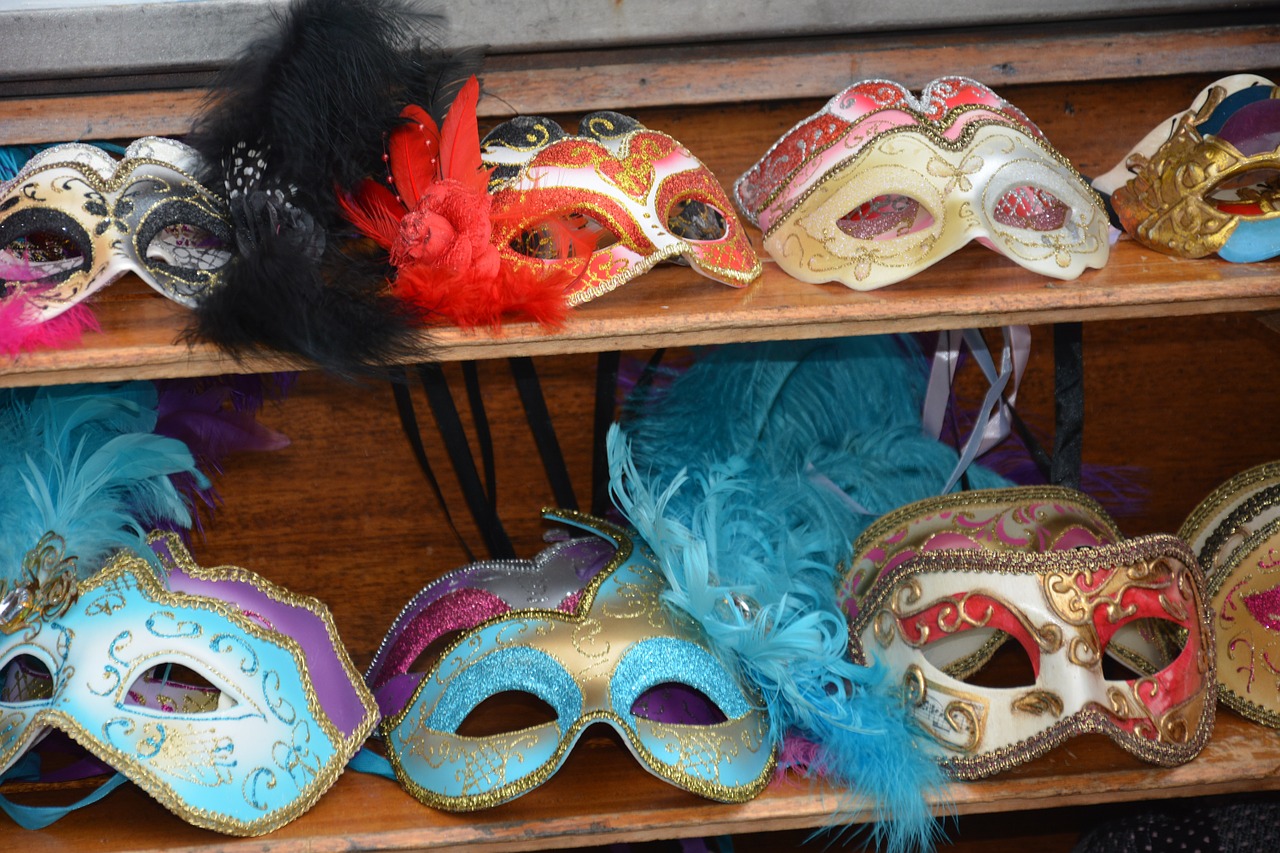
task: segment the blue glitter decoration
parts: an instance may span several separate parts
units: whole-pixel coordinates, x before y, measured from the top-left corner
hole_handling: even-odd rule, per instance
[[[640,642],[627,651],[615,670],[611,683],[612,709],[623,719],[632,719],[632,705],[643,692],[656,685],[671,682],[695,687],[713,701],[728,718],[739,718],[751,711],[751,706],[725,668],[707,651],[686,641],[667,637],[657,637]]]
[[[548,703],[556,712],[558,726],[563,736],[567,726],[582,715],[583,696],[575,681],[554,658],[543,652],[531,648],[518,646],[499,650],[473,661],[449,680],[449,684],[430,716],[428,726],[439,731],[455,732],[468,715],[484,700],[505,691],[517,691],[531,694]]]

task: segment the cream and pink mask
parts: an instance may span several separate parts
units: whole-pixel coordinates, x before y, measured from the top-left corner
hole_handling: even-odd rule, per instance
[[[491,179],[493,240],[510,261],[538,264],[584,250],[564,245],[586,243],[591,253],[584,269],[566,295],[569,305],[578,305],[618,288],[664,260],[682,261],[704,276],[740,288],[759,277],[761,267],[728,198],[713,174],[678,141],[615,112],[596,112],[581,118],[578,136],[568,136],[556,122],[540,117],[519,117],[497,127],[482,140],[482,162],[494,171]],[[548,222],[560,229],[561,235],[548,230]],[[563,233],[578,238],[565,241]]]
[[[855,656],[882,662],[900,679],[909,707],[930,738],[926,743],[947,771],[958,778],[980,778],[1034,758],[1071,737],[1087,732],[1104,733],[1129,753],[1164,766],[1189,761],[1205,745],[1211,731],[1215,698],[1212,632],[1196,559],[1182,540],[1165,534],[1120,541],[1113,524],[1093,501],[1071,490],[1042,487],[958,493],[909,505],[873,525],[859,538],[850,576],[841,594],[850,614]],[[1006,687],[987,686],[975,677],[1010,639],[1024,652],[1032,671],[1028,682]],[[1118,675],[1103,667],[1106,656],[1126,662],[1133,671]]]
[[[1219,695],[1224,704],[1246,717],[1274,728],[1280,728],[1280,462],[1273,462],[1247,470],[1227,481],[1202,501],[1189,516],[1180,532],[1196,553],[1206,573],[1206,596],[1214,614]]]
[[[790,129],[734,186],[736,201],[746,217],[764,230],[764,247],[784,271],[805,282],[838,281],[856,290],[870,290],[903,280],[976,240],[1035,273],[1061,279],[1075,279],[1087,268],[1103,267],[1109,254],[1107,216],[1097,195],[1024,114],[983,85],[962,77],[943,77],[927,85],[918,98],[896,82],[877,80],[859,82],[832,98],[819,112]]]

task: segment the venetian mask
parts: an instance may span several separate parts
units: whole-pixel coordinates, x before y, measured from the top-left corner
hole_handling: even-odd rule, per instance
[[[0,670],[6,683],[0,695],[0,771],[8,768],[50,729],[62,730],[189,823],[238,836],[268,833],[306,811],[333,783],[377,722],[376,708],[337,637],[330,613],[317,601],[292,594],[241,568],[199,568],[174,535],[153,534],[150,542],[161,570],[136,555],[122,553],[89,579],[76,584],[58,538],[50,534],[28,555],[22,579],[0,599]]]
[[[1023,114],[983,85],[959,76],[930,82],[918,98],[896,83],[876,79],[853,85],[787,133],[733,187],[744,214],[764,230],[764,247],[784,271],[801,280],[814,283],[838,281],[856,290],[870,290],[900,281],[926,268],[975,239],[1035,273],[1062,279],[1077,278],[1085,268],[1103,266],[1109,253],[1105,212],[1096,194]]]
[[[581,118],[577,136],[567,136],[556,122],[540,117],[521,117],[498,126],[481,141],[484,165],[494,169],[491,180],[493,240],[508,259],[528,264],[552,261],[584,241],[591,251],[589,263],[566,295],[569,305],[578,305],[618,288],[664,260],[682,261],[704,276],[740,288],[759,277],[762,268],[722,187],[711,172],[676,140],[616,112],[596,112]],[[578,235],[580,239],[567,241],[557,234]],[[548,220],[559,228],[547,229]]]
[[[1207,741],[1212,725],[1215,695],[1212,632],[1196,559],[1181,539],[1160,535],[1114,542],[1114,528],[1093,502],[1062,489],[1039,493],[1016,489],[951,495],[902,508],[894,520],[860,537],[855,565],[882,569],[858,604],[851,626],[857,654],[883,663],[901,679],[905,697],[942,767],[957,778],[979,778],[1030,760],[1075,735],[1097,731],[1144,760],[1171,766],[1192,759]],[[1017,686],[989,686],[982,676],[999,646],[1012,641],[1029,663],[1029,676]],[[1108,655],[1130,664],[1128,671],[1113,672]]]
[[[371,670],[370,679],[388,716],[382,728],[395,774],[410,793],[431,806],[458,811],[490,807],[527,793],[554,774],[585,730],[596,721],[616,729],[646,769],[670,783],[713,799],[739,803],[756,795],[769,780],[775,763],[765,714],[707,649],[694,623],[677,619],[660,601],[665,582],[643,545],[619,528],[582,514],[551,515],[595,534],[592,538],[555,546],[532,562],[481,563],[443,578],[419,594],[395,623]],[[465,730],[470,716],[484,701],[509,692],[534,697],[551,709],[553,720],[529,722],[514,715],[500,733],[472,734]],[[414,660],[445,632],[460,629],[460,633],[420,673],[409,670]]]
[[[133,272],[163,296],[192,308],[207,290],[220,284],[222,272],[235,252],[225,204],[195,180],[199,162],[194,151],[178,141],[151,137],[133,141],[120,162],[94,146],[72,143],[47,148],[30,159],[12,180],[0,185],[0,299],[16,295],[26,299],[29,324],[46,321],[82,301],[127,272]]]
[[[1181,532],[1196,551],[1206,572],[1206,594],[1214,615],[1219,696],[1222,702],[1246,717],[1273,727],[1280,727],[1280,463],[1269,463],[1241,473],[1214,491],[1192,512]]]
[[[1211,86],[1196,111],[1182,115],[1170,137],[1148,157],[1139,152],[1130,154],[1125,165],[1135,173],[1131,180],[1114,190],[1111,202],[1124,229],[1145,246],[1183,257],[1200,258],[1216,252],[1223,259],[1236,262],[1255,262],[1280,255],[1280,101],[1271,85],[1250,85],[1232,92],[1225,85]]]

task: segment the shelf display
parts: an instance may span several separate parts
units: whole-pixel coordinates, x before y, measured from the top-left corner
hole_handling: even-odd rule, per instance
[[[643,284],[579,306],[553,331],[532,322],[511,322],[500,331],[441,328],[414,335],[399,361],[554,354],[570,373],[587,363],[572,354],[626,348],[997,325],[1009,322],[1132,321],[1133,350],[1159,342],[1186,374],[1196,358],[1233,364],[1231,352],[1268,352],[1264,338],[1239,331],[1255,327],[1231,313],[1280,308],[1274,277],[1267,268],[1168,257],[1122,238],[1104,269],[1087,271],[1074,281],[1044,280],[980,247],[967,247],[912,279],[872,293],[798,282],[767,261],[757,282],[741,289],[710,287],[679,266],[652,270]],[[458,564],[433,519],[406,520],[415,499],[394,439],[369,413],[379,398],[364,389],[348,389],[308,376],[308,396],[277,417],[305,429],[299,452],[323,459],[306,467],[310,479],[291,477],[298,460],[253,476],[247,513],[288,519],[283,535],[250,531],[259,558],[284,553],[288,558],[268,566],[273,579],[326,591],[356,661],[368,660],[388,616],[425,581]],[[425,808],[384,779],[346,773],[308,814],[255,843],[265,850],[325,849],[339,843],[358,849],[413,849],[458,844],[485,846],[549,846],[824,825],[838,797],[829,786],[770,786],[750,803],[710,804],[650,778],[616,745],[583,739],[544,786],[500,807],[459,817]],[[1274,746],[1257,727],[1225,711],[1201,755],[1183,768],[1147,768],[1097,737],[979,784],[951,784],[945,795],[962,813],[1273,787]],[[19,386],[129,377],[201,375],[227,370],[253,371],[307,362],[274,353],[252,351],[235,360],[213,346],[176,341],[186,313],[131,278],[104,292],[96,307],[104,331],[65,351],[36,350],[0,360],[0,383]],[[1086,173],[1114,162],[1119,148],[1179,105],[1172,92],[1187,80],[1156,80],[1140,96],[1113,83],[1062,84],[1062,75],[1107,76],[1102,49],[1041,61],[1030,86],[1009,94]],[[693,97],[637,113],[638,120],[684,141],[715,174],[740,174],[782,133],[821,104],[774,101],[687,108]],[[31,851],[56,851],[95,841],[104,850],[235,848],[233,843],[173,820],[135,791],[120,790],[120,815],[77,813],[45,832],[23,836]],[[1127,439],[1142,462],[1157,458],[1153,482],[1183,486],[1210,470],[1220,473],[1234,453],[1248,465],[1270,440],[1265,432],[1188,455],[1189,437],[1167,450],[1191,471],[1175,475],[1160,446],[1135,429]],[[1132,368],[1126,392],[1135,402],[1152,396],[1157,376]],[[378,506],[389,483],[402,483],[400,523]],[[639,71],[685,74],[680,62],[654,54]],[[875,808],[861,801],[847,803],[850,820],[871,819]],[[1147,518],[1163,518],[1174,499],[1163,495]],[[264,486],[282,474],[297,497]],[[1102,322],[1107,341],[1119,339],[1121,322]],[[950,68],[935,44],[929,68]],[[1189,419],[1176,430],[1191,436],[1203,428]],[[532,500],[538,489],[516,487],[521,500]],[[228,546],[213,539],[202,547],[215,552]],[[1203,386],[1196,377],[1176,397]],[[1035,391],[1024,390],[1019,397],[1034,406]],[[574,391],[562,391],[570,413]],[[1163,334],[1161,323],[1186,337]],[[961,69],[980,78],[981,67]]]

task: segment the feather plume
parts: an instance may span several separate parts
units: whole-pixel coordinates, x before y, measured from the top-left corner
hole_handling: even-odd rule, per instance
[[[441,169],[441,136],[434,119],[421,107],[411,104],[402,110],[401,117],[406,121],[389,133],[387,146],[391,180],[397,196],[406,209],[413,209],[417,205],[429,186],[437,179]]]
[[[697,362],[666,388],[654,390],[647,404],[626,414],[625,434],[616,426],[608,441],[612,493],[617,507],[657,552],[669,585],[667,603],[700,621],[723,662],[756,687],[768,709],[776,743],[791,734],[811,743],[808,769],[869,800],[879,820],[871,832],[892,851],[907,851],[931,844],[938,832],[925,795],[941,791],[941,771],[912,744],[918,731],[880,666],[857,667],[848,656],[848,624],[835,599],[838,567],[850,558],[854,539],[876,516],[940,490],[956,461],[956,451],[924,435],[919,416],[925,387],[922,357],[909,339],[856,338],[722,347]],[[982,486],[1005,485],[1003,479],[974,465],[969,481]]]
[[[290,444],[288,437],[258,421],[256,416],[269,391],[276,400],[284,395],[288,382],[273,382],[273,377],[254,376],[227,376],[210,379],[181,379],[163,380],[156,383],[158,392],[156,433],[180,440],[189,448],[200,470],[211,475],[221,475],[226,457],[241,452],[280,450]],[[221,504],[216,488],[208,481],[185,473],[170,477],[190,507],[212,509]],[[161,523],[158,527],[184,535],[189,531],[180,525]],[[192,528],[202,530],[202,520],[199,512],[192,512]]]
[[[116,551],[125,547],[146,555],[146,532],[163,520],[183,526],[191,524],[188,507],[170,477],[182,473],[204,482],[185,443],[155,434],[157,394],[152,383],[136,382],[118,386],[73,386],[7,391],[0,395],[0,493],[6,496],[0,507],[0,577],[14,578],[26,551],[50,530],[65,539],[68,554],[74,554],[82,577],[96,571]]]
[[[422,353],[413,317],[387,289],[384,277],[365,263],[345,255],[328,230],[340,223],[346,192],[382,165],[384,137],[403,123],[399,113],[417,87],[433,99],[465,77],[475,57],[447,57],[429,46],[440,19],[393,0],[296,0],[278,20],[276,30],[257,41],[217,79],[212,100],[188,139],[214,168],[205,182],[225,189],[236,236],[237,256],[228,267],[223,284],[199,304],[193,334],[212,340],[237,357],[265,346],[306,359],[345,377],[369,374]]]
[[[359,231],[373,240],[384,250],[390,251],[398,235],[401,222],[407,212],[398,197],[382,185],[369,178],[357,185],[354,192],[339,192],[339,201],[344,215]]]
[[[238,60],[221,73],[215,83],[210,104],[187,139],[214,165],[243,141],[266,154],[271,177],[281,186],[296,186],[299,205],[326,222],[337,218],[332,186],[350,187],[382,163],[384,135],[398,125],[401,108],[420,94],[405,87],[455,84],[465,78],[470,61],[445,56],[431,48],[443,19],[396,0],[295,0],[278,18],[272,31],[252,43]]]
[[[445,178],[456,180],[474,191],[487,193],[489,173],[482,164],[476,111],[479,95],[479,84],[473,76],[461,88],[443,123],[440,134],[441,140],[442,174]]]
[[[558,263],[528,262],[503,255],[493,243],[492,201],[487,189],[489,172],[481,162],[476,112],[480,86],[473,76],[463,85],[439,129],[426,111],[412,106],[404,108],[405,123],[389,135],[387,179],[397,196],[372,179],[363,181],[355,193],[338,195],[346,219],[389,252],[394,294],[413,309],[420,323],[447,321],[466,328],[497,326],[510,315],[550,325],[560,324],[567,312],[565,290],[584,270],[590,253],[585,236],[551,222],[544,229],[562,253]],[[537,230],[537,215],[528,218]]]
[[[35,312],[29,298],[19,289],[5,295],[0,291],[0,355],[11,355],[42,348],[63,348],[77,345],[85,332],[95,332],[100,330],[99,324],[90,307],[83,302],[73,306],[55,317],[42,322],[30,322]],[[4,271],[0,268],[0,281],[4,280]]]

